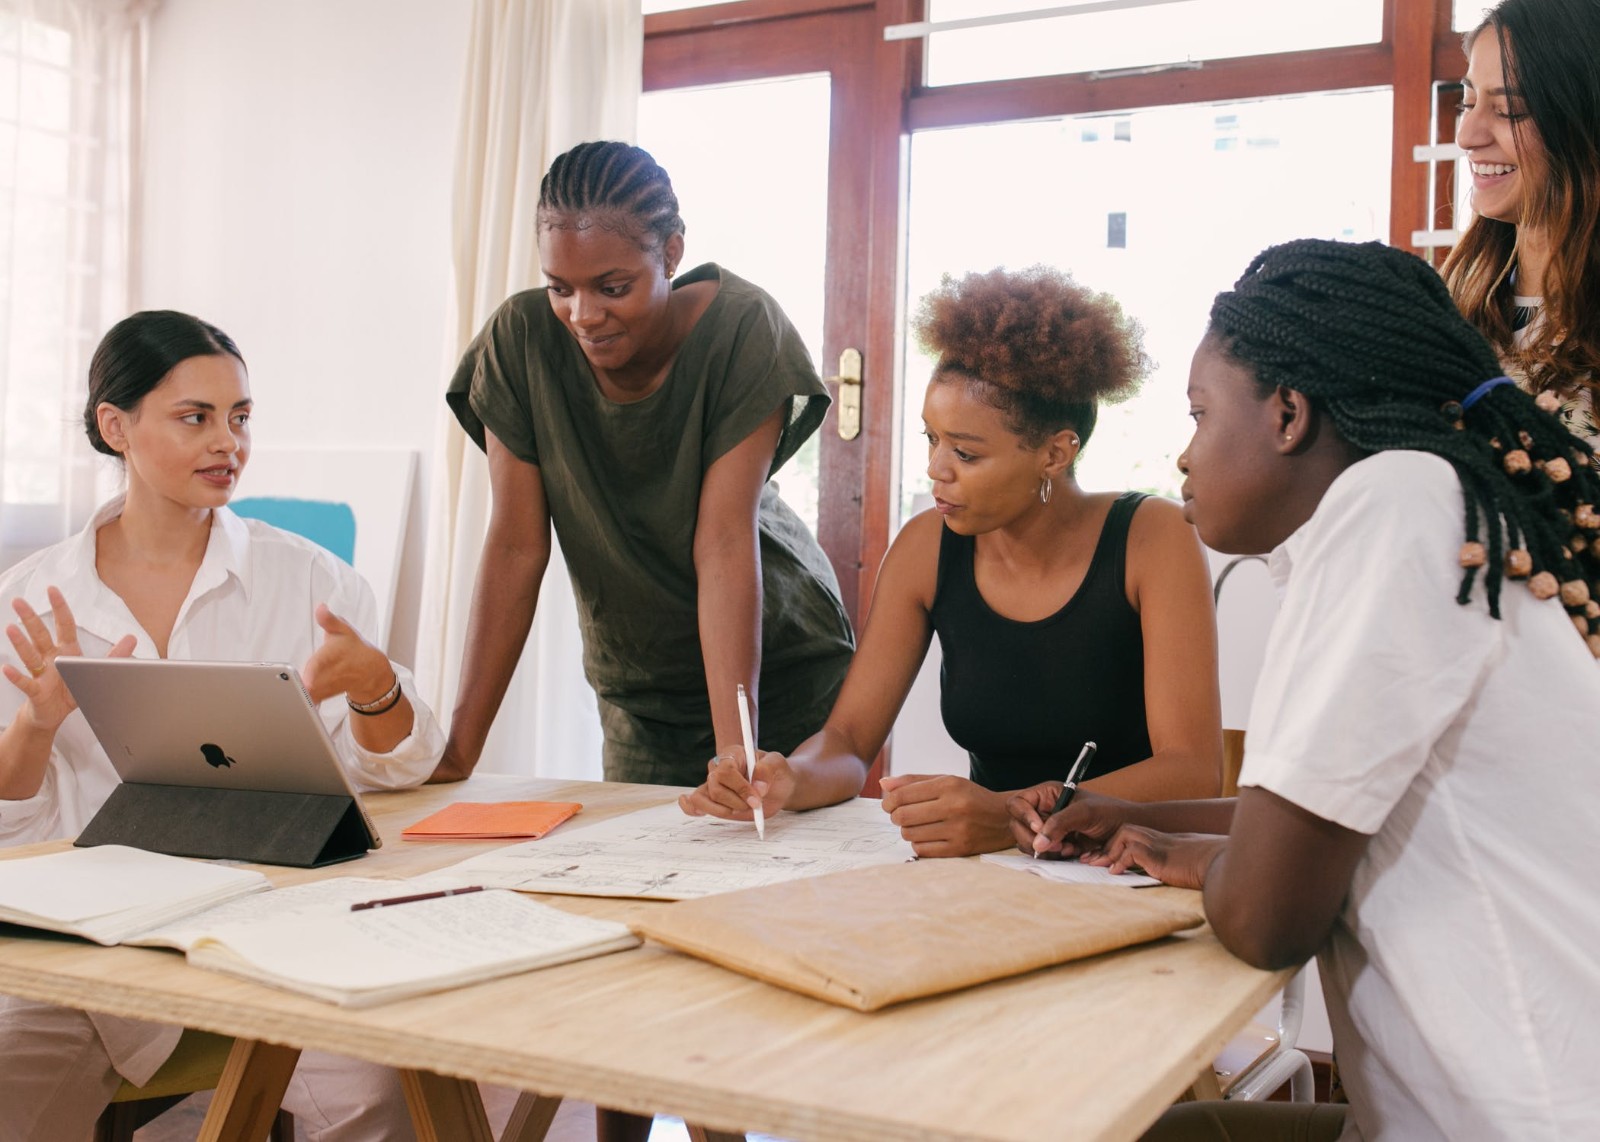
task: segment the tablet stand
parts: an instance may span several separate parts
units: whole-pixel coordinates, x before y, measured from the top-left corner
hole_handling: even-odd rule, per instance
[[[170,786],[124,782],[118,786],[75,842],[78,847],[119,844],[172,855],[315,868],[365,855],[370,839],[359,804],[352,796]]]

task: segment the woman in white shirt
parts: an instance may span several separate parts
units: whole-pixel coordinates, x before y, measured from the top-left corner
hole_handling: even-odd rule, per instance
[[[1491,341],[1508,372],[1530,393],[1549,393],[1568,429],[1593,445],[1600,444],[1600,412],[1594,398],[1600,382],[1600,63],[1600,7],[1591,0],[1502,0],[1464,40],[1468,61],[1456,138],[1470,166],[1473,216],[1442,268],[1460,310]]]
[[[1120,870],[1136,863],[1168,883],[1203,889],[1211,929],[1239,957],[1264,968],[1288,968],[1317,953],[1349,1107],[1198,1103],[1163,1118],[1152,1139],[1545,1140],[1600,1137],[1594,1075],[1600,1071],[1600,886],[1588,861],[1600,784],[1589,718],[1598,708],[1600,482],[1587,447],[1500,371],[1492,348],[1457,313],[1441,280],[1424,262],[1389,247],[1304,240],[1267,250],[1217,302],[1189,378],[1194,437],[1181,459],[1187,513],[1205,543],[1224,552],[1267,552],[1282,598],[1253,702],[1238,799],[1141,805],[1082,795],[1047,822],[1049,787],[1031,804],[1013,798],[1018,842],[1042,854],[1079,855]]]
[[[238,348],[222,331],[185,314],[157,310],[131,315],[108,332],[92,360],[85,424],[92,445],[125,464],[127,492],[101,508],[84,532],[31,557],[0,575],[0,595],[17,614],[0,648],[0,845],[73,837],[93,817],[119,779],[52,664],[60,653],[298,663],[354,784],[365,789],[401,788],[426,779],[442,752],[443,736],[405,671],[360,635],[377,624],[371,589],[349,566],[310,542],[226,509],[249,457],[250,384]],[[85,1136],[122,1078],[141,1084],[166,1060],[181,1029],[0,997],[0,1141]],[[372,1142],[413,1137],[396,1073],[386,1068],[306,1052],[285,1100],[304,1136],[317,1142]]]

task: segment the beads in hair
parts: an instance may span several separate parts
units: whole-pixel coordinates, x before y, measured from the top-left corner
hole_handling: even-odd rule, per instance
[[[1455,468],[1465,497],[1465,543],[1457,556],[1463,575],[1456,600],[1466,604],[1478,572],[1484,573],[1489,612],[1498,619],[1502,579],[1523,579],[1538,598],[1560,597],[1593,648],[1600,648],[1600,607],[1590,607],[1600,590],[1600,543],[1590,534],[1600,527],[1600,483],[1584,443],[1571,436],[1549,407],[1505,379],[1492,347],[1459,315],[1438,273],[1418,258],[1383,245],[1301,240],[1270,248],[1255,259],[1233,289],[1216,297],[1210,323],[1228,353],[1252,370],[1263,387],[1285,386],[1307,395],[1349,443],[1368,453],[1403,448],[1437,454]]]

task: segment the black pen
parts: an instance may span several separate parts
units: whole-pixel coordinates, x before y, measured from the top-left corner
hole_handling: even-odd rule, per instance
[[[1051,816],[1058,814],[1068,807],[1075,793],[1078,783],[1097,750],[1096,742],[1086,742],[1067,774],[1063,788],[1050,815]],[[1034,856],[1038,855],[1035,849]]]
[[[1070,803],[1075,793],[1078,782],[1098,749],[1095,742],[1086,742],[1066,777],[1064,785],[1050,816],[1061,813]]]
[[[349,910],[356,911],[385,907],[482,891],[484,886],[470,886],[403,896],[387,898],[352,904]]]

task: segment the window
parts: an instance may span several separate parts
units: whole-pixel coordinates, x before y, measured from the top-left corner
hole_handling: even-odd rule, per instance
[[[95,502],[95,469],[80,421],[88,360],[102,331],[123,313],[127,275],[124,127],[130,84],[124,63],[138,28],[113,6],[65,1],[46,9],[54,19],[32,15],[33,6],[0,3],[0,566],[81,526]]]
[[[0,525],[0,544],[31,545],[52,539],[54,507],[62,501],[62,481],[59,463],[69,391],[63,390],[69,348],[62,334],[67,324],[67,234],[71,212],[67,188],[71,102],[71,41],[67,32],[0,11],[0,279],[0,501],[5,519]]]
[[[671,176],[686,226],[684,269],[714,261],[770,292],[799,331],[821,376],[829,375],[822,358],[831,83],[827,75],[651,92],[641,98],[638,139]],[[781,494],[814,532],[818,525],[820,436],[815,433],[775,477]]]
[[[935,33],[927,42],[927,82],[934,86],[1055,74],[1113,70],[1378,42],[1382,35],[1383,0],[1152,0],[1146,7],[1068,15]],[[1045,6],[1038,0],[928,0],[928,20],[940,22],[1036,10]]]
[[[1453,29],[1464,32],[1472,30],[1480,24],[1485,14],[1494,5],[1488,0],[1453,0]]]
[[[1084,285],[1111,293],[1146,327],[1145,347],[1157,366],[1138,397],[1104,409],[1078,468],[1080,483],[1094,490],[1136,488],[1174,496],[1182,480],[1174,464],[1190,433],[1184,396],[1190,357],[1203,332],[1212,297],[1233,283],[1253,255],[1269,244],[1305,236],[1381,241],[1388,233],[1390,93],[1381,90],[1236,103],[1158,108],[1127,115],[1132,141],[1115,147],[1087,143],[1083,119],[1061,119],[920,132],[912,136],[907,275],[910,307],[939,283],[941,275],[1045,263],[1069,271]],[[907,342],[900,507],[909,515],[917,494],[928,490],[920,412],[933,362]],[[1328,166],[1329,139],[1340,140],[1337,170]],[[1213,145],[1224,130],[1241,145],[1224,150]],[[1128,241],[1128,218],[1138,221],[1137,241]]]

